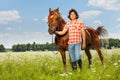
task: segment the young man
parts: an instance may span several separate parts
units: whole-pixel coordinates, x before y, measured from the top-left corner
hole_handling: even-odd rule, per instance
[[[75,70],[77,69],[77,64],[76,64],[77,62],[80,68],[81,69],[82,69],[82,65],[81,54],[81,47],[82,39],[83,37],[83,43],[82,48],[84,49],[86,46],[85,35],[84,26],[83,22],[82,22],[78,20],[79,16],[76,10],[75,9],[71,9],[69,12],[68,18],[71,20],[67,23],[62,31],[55,31],[56,34],[62,35],[66,33],[68,30],[69,36],[68,47],[68,51],[69,51],[72,63],[72,69]],[[81,37],[82,35],[82,38]]]

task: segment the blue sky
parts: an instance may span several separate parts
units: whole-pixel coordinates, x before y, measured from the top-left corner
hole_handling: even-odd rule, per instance
[[[90,26],[91,26],[96,29],[99,26],[104,25],[104,27],[108,30],[109,36],[107,37],[112,38],[116,38],[120,39],[120,0],[1,0],[0,3],[0,44],[2,44],[7,48],[11,48],[13,44],[24,43],[31,43],[35,42],[38,43],[42,43],[51,42],[52,40],[51,35],[48,34],[47,15],[48,17],[49,12],[49,8],[55,9],[58,8],[61,14],[66,21],[69,21],[67,17],[68,15],[69,10],[72,8],[76,9],[79,14],[79,20],[83,21],[85,25]]]

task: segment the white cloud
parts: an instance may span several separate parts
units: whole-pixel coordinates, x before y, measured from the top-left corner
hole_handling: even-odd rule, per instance
[[[88,3],[89,5],[98,7],[103,8],[107,10],[120,10],[120,0],[89,0]]]
[[[109,38],[120,39],[120,32],[116,33],[109,33]]]
[[[36,22],[40,20],[38,18],[34,18],[34,19],[32,20]]]
[[[8,27],[4,30],[9,31],[14,30],[10,27]]]
[[[101,14],[103,12],[96,10],[88,10],[90,11],[85,11],[79,14],[80,19],[79,17],[79,19],[83,21],[89,18],[94,17],[95,17]]]
[[[119,28],[120,28],[120,24],[119,24],[114,27]]]
[[[0,11],[0,23],[6,23],[17,20],[18,19],[20,19],[20,15],[19,15],[18,11],[14,10],[10,10],[8,11]]]
[[[24,44],[36,42],[37,43],[43,43],[50,42],[51,43],[52,42],[52,38],[51,35],[48,34],[48,32],[43,33],[41,32],[26,32],[22,34],[14,34],[4,33],[0,34],[0,44],[2,44],[7,48],[11,48],[12,46],[12,45],[20,43],[21,44],[23,44],[26,43]]]
[[[120,22],[120,18],[118,18],[117,21]]]
[[[117,20],[118,24],[114,27],[119,28],[120,28],[120,23],[119,25],[120,19],[120,18],[117,18],[116,22]]]
[[[101,25],[102,25],[102,22],[100,20],[96,20],[95,22],[94,20],[94,24]]]
[[[43,20],[43,21],[48,22],[48,17],[46,16]]]

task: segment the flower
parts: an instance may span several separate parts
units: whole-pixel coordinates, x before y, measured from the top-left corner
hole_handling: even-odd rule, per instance
[[[109,77],[112,76],[108,74],[105,76]]]
[[[118,64],[117,62],[112,64],[115,66],[119,65]]]
[[[67,74],[72,75],[72,73],[70,72]]]
[[[63,77],[68,77],[68,74],[64,73],[59,75]]]
[[[117,61],[120,63],[120,60]]]
[[[96,69],[95,68],[91,68],[92,72],[96,72]]]

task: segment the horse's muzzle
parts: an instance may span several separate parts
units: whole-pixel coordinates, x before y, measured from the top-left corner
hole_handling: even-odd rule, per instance
[[[55,33],[55,30],[49,29],[48,30],[49,34],[51,35]]]

